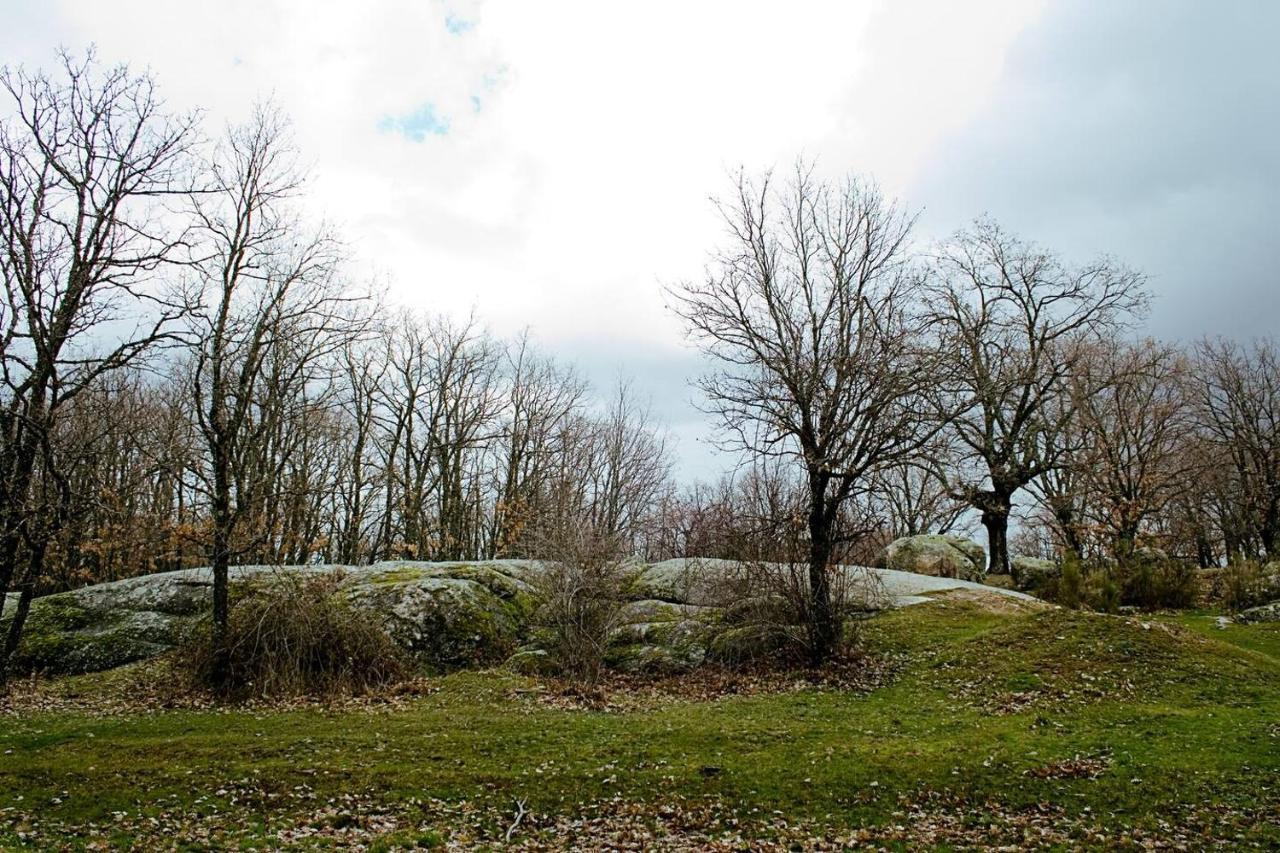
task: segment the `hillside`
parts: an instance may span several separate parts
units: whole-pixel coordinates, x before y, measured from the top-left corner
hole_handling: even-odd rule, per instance
[[[742,842],[817,847],[852,842],[895,846],[1120,846],[1150,843],[1203,846],[1280,845],[1280,625],[1251,625],[1219,631],[1208,617],[1133,619],[1040,609],[1015,599],[962,590],[870,619],[863,633],[867,658],[858,666],[818,676],[734,673],[707,668],[680,678],[614,678],[594,697],[499,669],[429,678],[396,696],[327,705],[305,703],[214,708],[163,692],[164,658],[97,674],[23,685],[6,702],[0,739],[0,844],[41,849],[95,836],[122,845],[356,846],[512,845],[526,847],[737,848]]]

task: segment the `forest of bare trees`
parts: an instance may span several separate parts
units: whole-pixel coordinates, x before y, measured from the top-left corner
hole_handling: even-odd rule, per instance
[[[194,116],[167,110],[149,76],[69,54],[52,74],[6,71],[0,79],[13,111],[0,130],[0,598],[18,599],[2,662],[15,646],[33,596],[148,572],[209,564],[222,577],[214,612],[224,611],[228,565],[534,557],[540,528],[575,518],[643,557],[718,556],[805,562],[815,602],[814,657],[828,654],[838,629],[826,604],[828,570],[841,559],[871,560],[875,546],[902,535],[949,530],[976,521],[986,528],[992,572],[1008,570],[1010,518],[1042,554],[1121,559],[1147,545],[1204,568],[1242,559],[1275,559],[1280,546],[1280,348],[1274,340],[1159,342],[1137,332],[1147,298],[1143,276],[1107,259],[1076,267],[984,220],[926,253],[914,242],[912,215],[867,181],[823,182],[802,166],[787,182],[743,177],[722,207],[727,234],[704,278],[673,288],[675,309],[712,360],[702,396],[745,468],[716,484],[680,483],[661,426],[627,383],[601,391],[527,337],[497,339],[476,318],[450,319],[387,307],[353,271],[338,235],[300,212],[306,183],[283,116],[266,104],[244,124],[206,135]],[[798,527],[806,544],[803,555],[788,550]]]

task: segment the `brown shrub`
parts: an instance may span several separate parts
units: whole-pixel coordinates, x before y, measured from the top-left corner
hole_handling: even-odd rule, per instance
[[[599,680],[611,633],[621,625],[625,604],[625,594],[633,573],[617,537],[595,531],[590,524],[561,521],[538,536],[538,553],[544,562],[531,578],[538,604],[534,623],[543,631],[546,650],[561,674],[578,682],[593,686]]]
[[[225,678],[215,682],[216,653],[209,624],[204,622],[178,652],[179,668],[187,672],[194,686],[235,698],[358,694],[389,685],[407,676],[409,668],[404,655],[368,611],[348,601],[340,591],[341,573],[280,573],[238,586],[230,614],[228,636],[229,658]]]

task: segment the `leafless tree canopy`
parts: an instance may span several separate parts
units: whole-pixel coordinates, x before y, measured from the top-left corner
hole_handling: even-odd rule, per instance
[[[1007,527],[1014,494],[1059,465],[1062,445],[1056,434],[1071,423],[1072,411],[1062,404],[1086,342],[1116,333],[1125,321],[1145,305],[1144,277],[1107,259],[1079,267],[1068,266],[1053,255],[1009,235],[992,222],[980,219],[971,230],[959,234],[941,249],[934,261],[927,288],[933,326],[945,352],[942,381],[958,403],[959,415],[945,417],[970,464],[952,472],[953,490],[979,512],[989,535],[991,571],[1005,572],[1008,568]]]
[[[607,404],[598,404],[580,379],[524,339],[508,343],[491,338],[477,322],[385,312],[351,276],[341,243],[329,228],[298,214],[305,183],[284,117],[269,104],[209,141],[196,135],[195,118],[166,112],[149,76],[100,67],[92,56],[66,57],[54,76],[7,69],[0,76],[15,112],[0,128],[0,267],[5,288],[0,320],[0,600],[15,590],[20,597],[0,661],[16,648],[33,595],[148,571],[211,564],[215,574],[215,625],[226,626],[226,568],[233,562],[365,561],[391,557],[474,558],[531,554],[534,530],[552,505],[570,505],[632,551],[646,549],[650,513],[669,472],[665,440],[637,397],[623,384]]]
[[[1219,525],[1227,555],[1275,556],[1280,549],[1280,349],[1272,338],[1247,346],[1224,340],[1204,340],[1197,346],[1194,388],[1194,412],[1204,444],[1218,468]]]
[[[0,607],[14,583],[20,591],[19,612],[0,655],[0,680],[41,574],[50,540],[65,519],[71,485],[52,443],[60,411],[103,378],[169,340],[183,306],[165,297],[161,276],[185,255],[186,229],[165,215],[167,202],[185,191],[194,120],[168,114],[155,94],[152,79],[121,68],[101,69],[90,54],[81,60],[63,52],[58,76],[4,68],[0,81],[15,111],[0,127],[0,269],[5,295],[0,311],[0,583]]]
[[[1025,538],[1041,554],[1118,561],[1149,545],[1201,566],[1280,557],[1280,355],[1275,341],[1203,341],[1189,349],[1125,334],[1146,303],[1143,276],[1109,259],[1075,267],[983,220],[925,255],[911,247],[912,216],[866,180],[824,181],[802,164],[785,180],[741,175],[719,207],[726,231],[702,278],[670,290],[674,309],[714,364],[699,388],[740,468],[714,484],[676,483],[665,432],[627,382],[602,395],[527,337],[498,340],[474,317],[459,320],[385,308],[357,276],[335,231],[300,214],[307,185],[283,115],[266,103],[244,123],[204,137],[194,116],[165,108],[149,75],[101,66],[92,55],[62,55],[55,73],[0,70],[8,110],[0,130],[0,599],[8,628],[0,653],[0,683],[35,595],[151,571],[212,564],[216,623],[225,627],[230,564],[554,556],[552,542],[606,542],[617,557],[722,556],[755,565],[787,563],[809,655],[821,661],[837,647],[842,626],[832,587],[835,563],[867,563],[892,537],[965,528],[977,516],[987,530],[993,571],[1008,568],[1008,518],[1024,494]]]
[[[719,205],[728,234],[702,281],[674,289],[676,310],[719,367],[700,382],[710,411],[716,415],[732,448],[757,456],[792,459],[806,475],[809,578],[817,660],[826,657],[835,646],[839,629],[828,606],[832,548],[856,532],[835,529],[843,506],[870,486],[870,473],[913,456],[931,433],[929,421],[921,416],[932,380],[909,301],[907,251],[912,218],[869,183],[853,179],[840,183],[819,182],[803,164],[782,188],[768,175],[757,181],[740,175],[733,198]]]

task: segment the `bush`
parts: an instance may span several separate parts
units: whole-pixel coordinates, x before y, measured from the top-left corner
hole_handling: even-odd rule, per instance
[[[626,591],[632,580],[633,570],[623,556],[620,544],[615,537],[593,531],[589,523],[576,524],[564,521],[542,535],[538,549],[545,562],[531,577],[538,603],[534,618],[543,635],[543,643],[554,668],[562,674],[587,685],[594,685],[601,674],[611,634],[622,624]]]
[[[812,659],[813,623],[808,564],[802,562],[776,563],[757,561],[744,561],[736,564],[721,578],[713,599],[722,609],[726,630],[711,644],[710,656],[719,662],[730,665],[751,663],[766,659],[789,665],[807,662]],[[857,615],[883,607],[884,592],[877,576],[858,569],[833,567],[829,575],[831,603],[840,631],[836,653],[846,655],[858,644]]]
[[[1046,585],[1037,592],[1047,600],[1052,601],[1073,609],[1081,607],[1084,602],[1084,567],[1080,558],[1072,552],[1068,552],[1063,555],[1061,573],[1056,577],[1046,578]]]
[[[1103,566],[1088,574],[1084,598],[1090,608],[1105,613],[1116,614],[1124,602],[1122,586],[1117,577],[1118,572],[1111,566]]]
[[[1037,591],[1041,597],[1069,608],[1083,607],[1113,614],[1124,606],[1146,609],[1183,609],[1194,605],[1199,590],[1196,569],[1187,563],[1167,557],[1155,551],[1140,551],[1125,562],[1097,562],[1088,564],[1072,554],[1064,555],[1060,576],[1048,579]]]
[[[230,656],[224,679],[216,680],[215,662],[217,657],[208,620],[204,621],[180,649],[177,657],[197,686],[236,698],[352,694],[386,686],[404,678],[409,670],[403,654],[368,611],[351,603],[339,591],[341,573],[303,574],[281,572],[265,581],[239,585],[229,616],[227,645]]]
[[[1212,594],[1229,612],[1236,612],[1267,603],[1280,596],[1280,567],[1273,563],[1265,566],[1253,560],[1236,560],[1229,564],[1217,577]]]
[[[1121,586],[1121,600],[1123,604],[1149,610],[1160,609],[1183,609],[1193,606],[1198,592],[1195,569],[1189,564],[1179,560],[1169,558],[1158,552],[1137,553],[1128,561],[1118,566]]]

